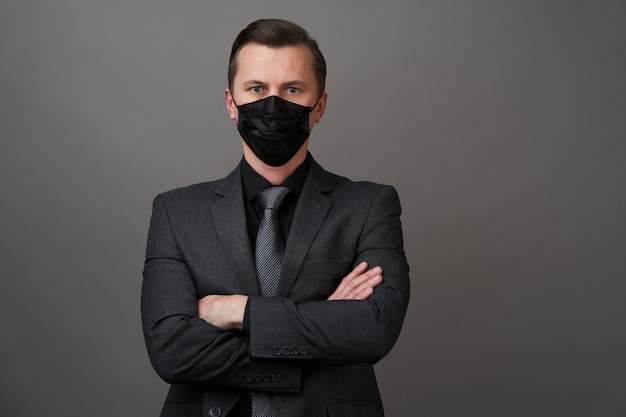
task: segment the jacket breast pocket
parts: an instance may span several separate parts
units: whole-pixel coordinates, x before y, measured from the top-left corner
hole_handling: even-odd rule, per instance
[[[296,280],[291,290],[290,298],[297,299],[297,301],[306,301],[323,300],[327,299],[329,295],[333,293],[341,281],[352,269],[353,260],[349,259],[309,259],[304,262]]]

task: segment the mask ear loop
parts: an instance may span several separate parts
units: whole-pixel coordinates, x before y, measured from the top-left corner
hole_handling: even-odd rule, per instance
[[[322,97],[323,97],[323,93],[321,94],[319,98],[318,98],[316,102],[311,108],[309,112],[310,113],[315,109],[320,102]],[[233,100],[234,102],[234,99]]]

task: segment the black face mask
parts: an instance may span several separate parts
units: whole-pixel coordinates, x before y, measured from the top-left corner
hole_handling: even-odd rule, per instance
[[[235,104],[238,110],[238,117],[237,128],[245,142],[259,159],[270,166],[281,166],[287,163],[300,149],[310,134],[309,125],[309,115],[314,107],[306,107],[288,101],[276,96],[270,96],[264,99],[239,106]]]

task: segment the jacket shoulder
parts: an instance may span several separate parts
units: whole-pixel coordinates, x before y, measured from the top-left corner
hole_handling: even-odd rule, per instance
[[[241,186],[239,166],[227,176],[223,178],[215,180],[193,184],[186,186],[180,187],[166,191],[157,195],[154,201],[161,200],[168,204],[176,204],[203,203],[211,202],[217,199],[226,192],[239,189]]]
[[[199,197],[200,196],[213,194],[213,192],[218,186],[222,180],[215,180],[213,181],[203,182],[175,188],[163,192],[158,194],[157,197],[167,201],[187,200]]]
[[[354,200],[370,200],[382,192],[388,192],[392,194],[397,194],[393,186],[369,181],[361,180],[356,181],[346,177],[332,173],[326,172],[328,178],[331,185],[333,194],[337,196],[344,196]]]

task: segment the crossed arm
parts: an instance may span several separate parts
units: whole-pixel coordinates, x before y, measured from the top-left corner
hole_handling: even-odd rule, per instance
[[[199,383],[222,388],[248,387],[244,376],[264,368],[282,374],[281,382],[272,386],[275,391],[297,391],[300,387],[300,368],[303,360],[323,364],[375,363],[389,351],[399,334],[409,297],[408,265],[404,256],[399,218],[400,210],[395,191],[385,186],[369,205],[365,200],[353,203],[351,218],[356,212],[365,217],[358,240],[353,247],[343,249],[347,256],[354,251],[354,258],[369,262],[358,264],[334,289],[327,287],[326,301],[318,301],[317,297],[302,296],[298,299],[236,295],[211,295],[198,299],[199,292],[210,293],[206,288],[199,289],[193,274],[200,276],[209,272],[197,269],[197,259],[215,249],[205,247],[202,254],[194,252],[195,235],[183,233],[185,224],[179,224],[188,217],[180,215],[176,199],[163,195],[155,199],[148,241],[142,293],[142,320],[149,356],[157,373],[168,383]],[[273,351],[275,346],[305,346],[309,354],[291,358],[276,357]],[[245,310],[249,310],[250,334],[230,330],[242,329]],[[324,257],[324,246],[319,246],[316,256]],[[219,263],[212,268],[218,270],[227,264]],[[328,283],[333,276],[329,276],[319,284]],[[217,282],[216,288],[231,288]],[[334,263],[335,270],[344,267]]]
[[[243,324],[244,314],[248,298],[246,295],[234,294],[236,295],[209,295],[202,298],[198,301],[198,316],[208,323],[225,330],[241,330]],[[327,300],[366,300],[373,292],[375,287],[382,282],[382,269],[379,265],[369,269],[367,262],[360,262],[347,276],[343,278],[336,290],[329,296]]]

